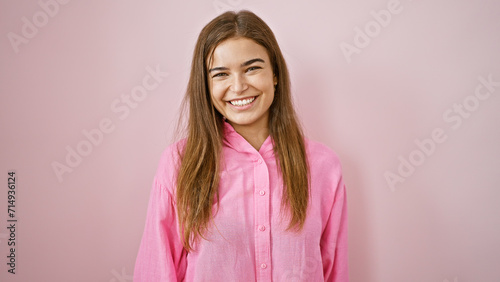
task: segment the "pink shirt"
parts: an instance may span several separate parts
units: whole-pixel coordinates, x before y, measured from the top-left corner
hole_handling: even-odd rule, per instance
[[[303,230],[299,233],[285,231],[289,217],[282,221],[280,217],[280,207],[282,192],[282,178],[278,175],[270,136],[266,139],[258,152],[225,121],[223,154],[226,165],[220,176],[220,208],[214,219],[215,227],[207,236],[208,241],[202,239],[193,252],[187,254],[181,243],[178,225],[175,199],[175,163],[178,159],[174,145],[169,146],[162,155],[151,193],[144,232],[135,265],[134,281],[268,281],[348,281],[347,222],[346,192],[342,178],[340,162],[336,154],[325,145],[306,139],[306,147],[311,173],[311,192],[308,213]],[[175,143],[183,146],[185,139]]]

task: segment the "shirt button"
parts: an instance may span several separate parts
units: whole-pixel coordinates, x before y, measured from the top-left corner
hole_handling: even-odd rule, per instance
[[[259,193],[259,195],[264,196],[265,195],[265,191],[264,190],[260,190]]]
[[[264,269],[268,266],[264,263],[262,263],[260,267],[263,269]]]
[[[257,161],[260,165],[262,163],[262,159],[259,158]]]
[[[265,230],[265,226],[264,225],[260,225],[259,228],[260,231],[264,231]]]

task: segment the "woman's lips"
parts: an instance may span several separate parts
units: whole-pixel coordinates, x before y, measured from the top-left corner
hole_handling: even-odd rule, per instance
[[[241,99],[237,99],[226,102],[232,107],[239,110],[245,110],[249,108],[254,104],[258,97],[259,96],[253,96],[255,97],[250,97]]]
[[[250,104],[255,100],[257,96],[252,96],[254,97],[249,97],[238,99],[231,100],[228,102],[235,106],[244,106]]]

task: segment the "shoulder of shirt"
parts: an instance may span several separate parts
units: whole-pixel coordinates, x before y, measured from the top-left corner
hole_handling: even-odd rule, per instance
[[[170,163],[172,163],[172,161],[177,161],[179,158],[179,153],[181,153],[185,146],[187,141],[187,137],[177,141],[167,146],[164,150],[161,155],[160,164],[164,164],[166,165]]]
[[[306,153],[308,156],[309,161],[311,165],[316,165],[330,167],[336,170],[341,171],[341,164],[340,159],[335,151],[323,143],[306,138],[304,138],[305,140]]]
[[[169,145],[164,149],[161,155],[156,173],[155,178],[156,183],[160,185],[163,189],[168,189],[170,193],[174,194],[175,184],[179,166],[180,154],[184,148],[184,147],[188,139],[184,138]]]

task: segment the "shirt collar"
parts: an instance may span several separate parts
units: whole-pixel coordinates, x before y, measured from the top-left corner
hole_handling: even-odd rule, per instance
[[[269,134],[266,139],[261,146],[258,152],[252,145],[237,132],[235,130],[231,124],[227,120],[223,119],[224,133],[223,144],[230,147],[239,152],[246,152],[254,154],[258,153],[263,156],[269,154],[267,153],[272,153],[273,149],[272,139]]]

